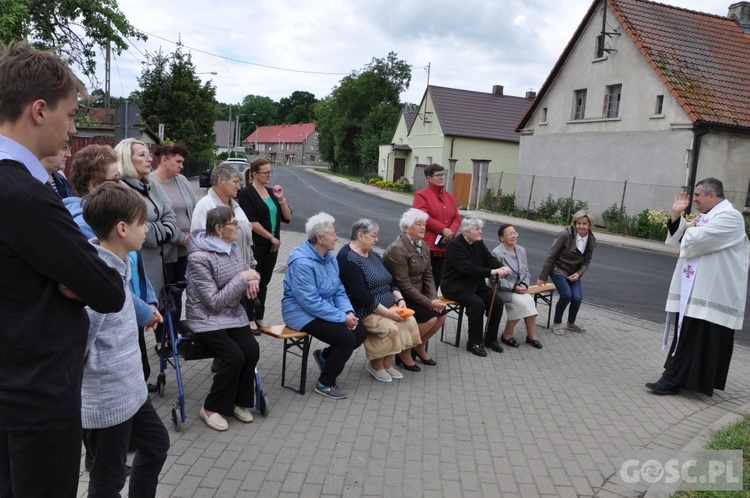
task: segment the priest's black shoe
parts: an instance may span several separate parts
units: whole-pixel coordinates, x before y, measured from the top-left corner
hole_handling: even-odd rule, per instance
[[[467,344],[467,350],[473,354],[480,357],[485,357],[487,356],[487,352],[486,352],[481,344]]]
[[[491,341],[485,344],[485,346],[498,353],[502,353],[503,352],[503,348],[497,340],[493,341]]]
[[[664,384],[660,381],[654,383],[646,383],[645,386],[656,394],[661,395],[674,395],[679,394],[680,389],[679,386],[671,387]]]

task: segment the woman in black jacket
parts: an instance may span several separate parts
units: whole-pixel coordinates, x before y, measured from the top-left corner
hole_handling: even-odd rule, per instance
[[[257,296],[255,317],[258,327],[266,326],[263,322],[267,290],[277,259],[280,242],[280,222],[289,223],[292,217],[292,211],[285,198],[283,188],[278,184],[272,187],[268,187],[271,181],[272,169],[268,160],[261,158],[256,158],[251,164],[249,169],[245,170],[245,185],[238,197],[238,202],[245,213],[253,228],[254,255],[257,262],[256,270],[260,275],[260,288]]]
[[[502,301],[499,296],[493,296],[493,289],[487,286],[486,278],[501,278],[509,274],[511,270],[503,265],[487,249],[482,240],[483,221],[470,212],[465,215],[460,226],[460,234],[450,241],[447,247],[441,289],[445,297],[460,303],[466,308],[469,326],[467,350],[480,357],[487,356],[484,345],[499,353],[504,351],[498,340],[499,327],[503,310]],[[486,337],[483,345],[482,336],[483,315],[490,307],[492,308]]]

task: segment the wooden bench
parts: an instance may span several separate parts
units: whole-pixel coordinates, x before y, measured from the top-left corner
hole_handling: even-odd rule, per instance
[[[537,307],[539,298],[548,306],[548,319],[546,327],[549,330],[550,325],[552,306],[552,301],[553,295],[556,290],[556,288],[554,284],[550,282],[546,282],[543,286],[535,285],[531,285],[528,289],[528,293],[533,296],[535,305]]]
[[[458,312],[455,340],[456,341],[452,342],[444,340],[445,321],[441,329],[440,341],[454,346],[459,348],[460,342],[460,336],[462,323],[464,312],[464,306],[456,301],[451,300],[443,296],[439,296],[438,299],[446,305],[446,313],[453,312]]]
[[[541,286],[537,285],[531,285],[528,290],[528,294],[532,296],[536,307],[540,298],[548,307],[548,320],[546,328],[549,328],[551,319],[552,301],[553,295],[556,290],[554,283],[548,282]],[[457,312],[458,314],[456,329],[456,333],[454,342],[444,340],[444,333],[445,323],[441,329],[440,341],[458,347],[460,346],[460,337],[464,311],[464,306],[457,302],[449,299],[443,296],[438,297],[446,306],[447,312]]]
[[[311,340],[309,334],[292,329],[283,325],[274,325],[260,328],[261,332],[267,335],[284,341],[283,346],[281,385],[296,392],[301,395],[305,395],[307,366]],[[299,389],[292,385],[286,385],[286,379],[287,353],[301,358],[301,367]]]

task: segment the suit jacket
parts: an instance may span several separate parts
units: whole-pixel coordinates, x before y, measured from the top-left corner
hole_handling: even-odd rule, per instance
[[[487,289],[486,279],[490,278],[492,269],[501,267],[502,263],[492,255],[481,240],[469,244],[461,233],[450,241],[446,250],[443,278],[441,282],[441,288],[445,297],[459,301],[461,297],[475,293],[479,290]]]
[[[505,266],[511,269],[511,273],[499,280],[498,287],[502,290],[498,292],[504,302],[510,301],[513,293],[519,284],[523,284],[528,288],[530,284],[530,275],[526,252],[524,248],[518,245],[515,246],[515,250],[518,261],[518,270],[504,244],[501,243],[490,253],[494,256]]]

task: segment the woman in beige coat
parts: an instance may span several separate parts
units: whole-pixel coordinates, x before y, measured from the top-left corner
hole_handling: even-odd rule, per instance
[[[422,343],[411,349],[411,354],[407,351],[398,355],[396,362],[407,370],[420,371],[414,360],[418,357],[424,365],[436,365],[435,361],[429,356],[426,350],[427,341],[441,328],[446,318],[443,313],[445,306],[437,297],[435,284],[432,271],[430,251],[424,239],[428,214],[413,207],[404,213],[400,221],[402,232],[384,253],[383,259],[386,267],[392,275],[406,302],[406,307],[415,311],[415,318],[417,322]]]

